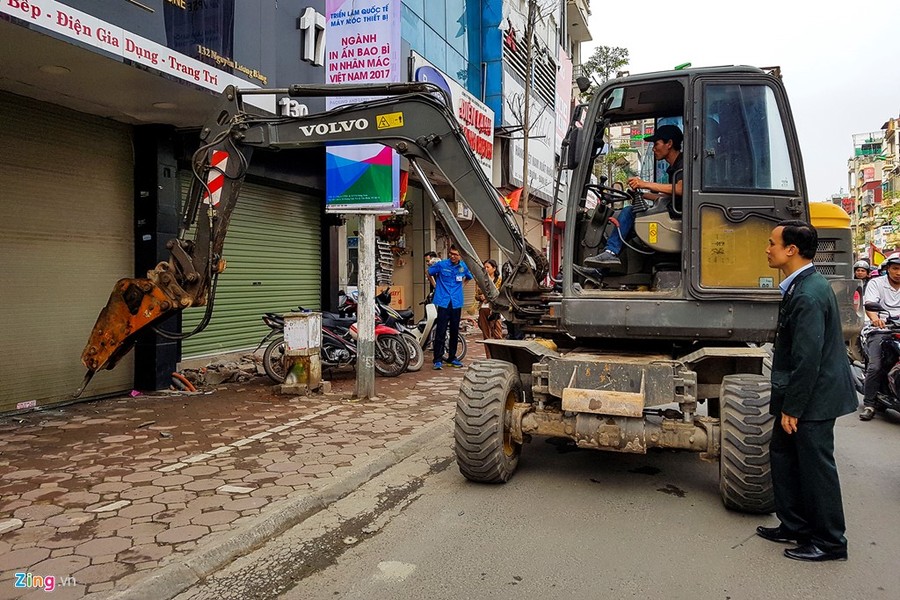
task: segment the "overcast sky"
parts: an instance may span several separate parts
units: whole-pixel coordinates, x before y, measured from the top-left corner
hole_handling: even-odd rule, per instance
[[[797,127],[811,200],[827,200],[834,194],[848,191],[847,162],[853,153],[852,134],[879,131],[888,118],[900,116],[900,55],[896,54],[898,0],[875,0],[846,4],[819,4],[815,9],[787,0],[756,0],[742,4],[705,0],[686,0],[682,2],[647,0],[638,4],[593,1],[589,27],[594,40],[583,45],[583,57],[587,60],[597,45],[624,47],[629,50],[630,64],[625,68],[633,74],[669,69],[689,61],[693,67],[725,65],[780,66]]]

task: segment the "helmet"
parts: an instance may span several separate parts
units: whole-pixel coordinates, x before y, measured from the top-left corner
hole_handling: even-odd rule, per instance
[[[868,262],[864,260],[858,260],[853,266],[853,270],[861,268],[868,270],[870,269]]]
[[[881,263],[880,267],[885,268],[892,264],[896,264],[900,265],[900,252],[895,252],[890,255]]]

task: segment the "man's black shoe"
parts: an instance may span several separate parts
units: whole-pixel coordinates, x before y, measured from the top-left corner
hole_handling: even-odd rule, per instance
[[[848,559],[848,553],[846,548],[839,550],[828,552],[822,550],[810,543],[794,548],[785,550],[784,555],[788,558],[795,560],[815,562],[819,562],[837,560],[843,561]]]
[[[874,408],[870,406],[865,406],[859,415],[859,419],[862,421],[869,421],[873,419],[875,412]]]
[[[603,276],[602,272],[599,269],[583,267],[579,265],[573,265],[573,270],[587,280],[592,282],[598,285],[602,284]]]
[[[759,526],[755,529],[757,535],[767,540],[782,543],[792,543],[803,544],[808,541],[797,534],[798,533],[787,531],[780,525],[776,527],[769,527]]]

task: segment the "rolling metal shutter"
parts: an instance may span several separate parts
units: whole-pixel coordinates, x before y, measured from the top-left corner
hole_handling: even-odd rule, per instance
[[[223,252],[228,267],[219,277],[214,309],[210,323],[203,332],[182,342],[182,359],[197,358],[238,351],[253,350],[269,330],[260,319],[264,312],[288,312],[301,306],[318,310],[321,306],[321,234],[320,201],[314,198],[259,185],[244,183],[230,224]],[[204,314],[205,306],[184,311],[182,330],[188,332],[193,330]],[[190,181],[188,173],[182,180],[182,188],[186,191]]]
[[[98,314],[105,305],[116,281],[134,273],[133,210],[133,156],[131,130],[128,126],[13,95],[0,93],[0,211],[0,296],[0,413],[68,401],[86,373],[79,358]],[[113,371],[100,371],[89,385],[83,398],[129,390],[133,384],[133,354],[128,354]]]

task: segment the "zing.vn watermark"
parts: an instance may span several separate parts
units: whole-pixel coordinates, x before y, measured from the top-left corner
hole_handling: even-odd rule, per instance
[[[63,587],[76,585],[75,576],[69,576],[57,582],[57,578],[53,576],[37,576],[30,573],[19,572],[14,574],[15,578],[14,588],[38,588],[48,592],[54,591],[58,585]]]

